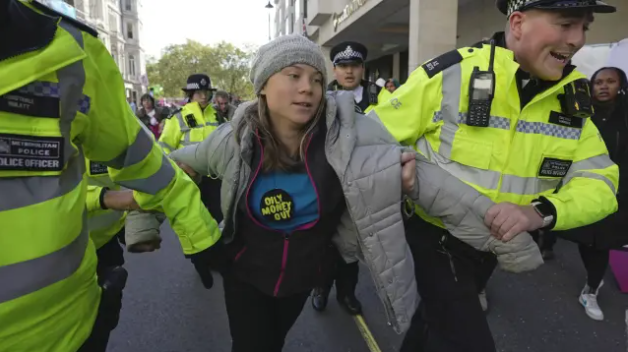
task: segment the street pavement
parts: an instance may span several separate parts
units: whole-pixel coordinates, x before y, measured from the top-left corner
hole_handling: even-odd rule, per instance
[[[490,310],[488,317],[499,352],[588,352],[592,351],[619,352],[628,351],[625,322],[628,306],[628,295],[620,294],[612,274],[608,273],[599,300],[606,315],[605,322],[596,322],[587,317],[577,300],[586,278],[575,244],[559,241],[555,248],[557,258],[533,273],[515,275],[497,271],[488,287]],[[204,289],[191,263],[183,257],[178,241],[168,226],[164,224],[162,249],[155,253],[141,254],[126,254],[129,281],[125,291],[120,323],[111,336],[108,352],[230,352],[230,337],[220,276],[216,274],[214,289]],[[285,352],[369,352],[368,347],[353,319],[341,310],[332,294],[327,312],[315,313],[308,301],[301,316],[287,337]],[[367,270],[362,266],[357,295],[364,305],[364,317],[382,352],[398,351],[402,339],[388,325],[380,302],[375,293]]]

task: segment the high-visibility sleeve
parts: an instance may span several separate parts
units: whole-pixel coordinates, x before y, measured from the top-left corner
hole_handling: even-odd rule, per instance
[[[575,157],[567,175],[563,179],[562,185],[557,193],[545,197],[554,205],[556,211],[556,219],[555,230],[565,230],[594,223],[617,211],[618,207],[616,197],[619,175],[619,170],[617,165],[611,161],[604,143],[595,125],[589,120],[585,124]]]
[[[167,155],[174,150],[178,149],[179,144],[181,140],[183,132],[182,132],[177,118],[178,117],[174,116],[165,120],[164,127],[161,135],[159,139],[158,143],[162,148]]]
[[[406,83],[382,101],[372,110],[367,115],[378,118],[397,141],[404,145],[410,146],[414,146],[419,138],[427,131],[434,129],[436,125],[432,122],[433,110],[431,113],[423,110],[424,102],[440,101],[442,98],[440,85],[443,80],[439,77],[435,77],[430,79],[422,68],[419,68],[411,74]],[[432,106],[435,104],[428,104]]]
[[[90,72],[90,79],[85,84],[85,90],[90,99],[90,108],[86,118],[80,119],[87,125],[81,131],[82,135],[77,136],[81,141],[87,158],[107,165],[112,181],[126,188],[134,189],[134,198],[142,209],[163,211],[169,219],[172,227],[179,237],[185,254],[194,254],[211,246],[221,237],[217,224],[201,202],[199,190],[193,181],[179,168],[165,156],[162,150],[154,141],[146,127],[137,119],[126,101],[123,81],[118,69],[106,48],[97,38],[83,34],[85,50],[90,54],[84,61],[85,70]]]
[[[87,187],[86,203],[86,207],[88,212],[93,212],[98,210],[102,210],[100,202],[100,196],[102,192],[104,187],[89,185]]]

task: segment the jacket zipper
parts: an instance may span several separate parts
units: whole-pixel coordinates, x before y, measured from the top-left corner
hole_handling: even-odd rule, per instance
[[[276,298],[278,294],[285,274],[287,263],[289,248],[289,238],[292,232],[283,232],[268,227],[259,222],[251,213],[248,203],[248,198],[251,188],[261,169],[264,157],[264,148],[259,135],[256,133],[257,140],[260,145],[261,154],[260,161],[256,169],[254,176],[247,189],[245,198],[247,213],[250,219],[258,226],[270,231],[281,233],[284,238],[284,242],[280,272],[273,294]],[[307,153],[313,136],[311,134],[305,149],[305,159],[304,161],[308,175],[317,195],[317,203],[319,215],[317,220],[304,226],[299,227],[297,230],[307,229],[315,226],[320,218],[320,200],[318,196],[318,192],[307,163]],[[239,255],[245,251],[243,249]]]

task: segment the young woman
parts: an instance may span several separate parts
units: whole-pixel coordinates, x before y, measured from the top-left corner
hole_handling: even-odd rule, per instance
[[[299,34],[280,37],[261,47],[253,63],[251,77],[258,99],[239,107],[230,123],[222,126],[199,144],[174,151],[170,155],[190,176],[216,174],[223,180],[221,200],[225,219],[222,240],[214,248],[211,258],[196,258],[202,264],[217,265],[222,274],[234,352],[281,352],[287,333],[298,317],[313,287],[326,283],[335,261],[330,245],[335,244],[343,257],[349,259],[361,257],[371,271],[391,325],[400,333],[407,329],[418,301],[412,257],[403,231],[402,190],[435,216],[457,214],[456,226],[489,234],[481,219],[488,207],[482,206],[479,194],[434,165],[426,163],[415,164],[415,153],[404,153],[378,121],[355,113],[353,93],[333,92],[325,96],[326,68],[325,58],[319,46]],[[481,208],[480,216],[471,216],[475,207]],[[445,216],[442,221],[451,224],[452,219]]]
[[[149,94],[144,94],[140,99],[141,107],[137,111],[136,115],[150,130],[152,132],[156,139],[159,139],[162,131],[162,127],[161,120],[162,118],[161,113],[156,107],[154,98]]]

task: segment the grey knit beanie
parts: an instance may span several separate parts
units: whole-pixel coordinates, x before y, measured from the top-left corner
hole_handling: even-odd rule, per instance
[[[286,67],[297,64],[307,64],[317,69],[323,76],[323,84],[327,83],[326,61],[320,46],[308,39],[304,36],[296,34],[292,34],[279,37],[268,43],[260,47],[253,61],[250,73],[250,79],[254,86],[256,95],[259,95],[263,87],[269,78]]]

